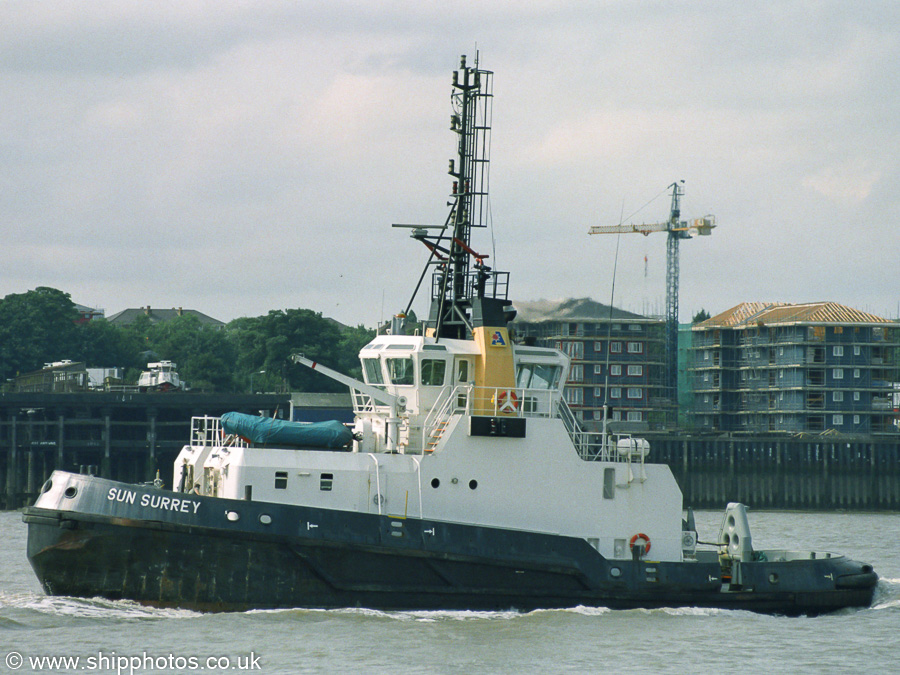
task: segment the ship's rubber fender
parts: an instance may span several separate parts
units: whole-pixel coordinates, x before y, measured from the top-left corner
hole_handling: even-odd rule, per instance
[[[645,542],[644,550],[644,554],[648,553],[651,548],[651,543],[650,539],[646,534],[642,533],[637,533],[630,539],[629,546],[630,550],[633,550],[636,543],[639,538]]]
[[[864,589],[873,587],[877,583],[878,577],[871,565],[861,565],[860,572],[853,574],[846,574],[838,577],[835,581],[835,587],[842,589]]]

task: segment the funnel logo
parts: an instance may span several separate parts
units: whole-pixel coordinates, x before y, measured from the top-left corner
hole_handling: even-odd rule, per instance
[[[494,331],[491,340],[491,346],[506,346],[506,342],[503,337],[501,331]]]

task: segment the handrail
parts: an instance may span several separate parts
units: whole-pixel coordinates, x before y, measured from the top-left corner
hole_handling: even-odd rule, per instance
[[[489,387],[478,388],[471,385],[460,385],[444,390],[427,416],[422,426],[421,446],[424,452],[428,452],[429,444],[437,439],[436,431],[448,423],[454,413],[530,418],[560,418],[580,458],[587,461],[630,461],[630,453],[622,454],[618,452],[617,443],[620,437],[604,439],[603,433],[586,431],[557,391],[544,389]],[[463,395],[465,402],[464,408],[456,406]]]
[[[422,433],[423,449],[425,446],[426,439],[430,437],[430,433],[439,426],[440,421],[446,416],[446,409],[448,408],[453,395],[459,387],[445,387],[440,394],[422,424]]]
[[[240,436],[232,434],[226,435],[222,427],[220,418],[213,416],[196,416],[191,418],[191,425],[190,446],[195,447],[249,447],[249,443]]]

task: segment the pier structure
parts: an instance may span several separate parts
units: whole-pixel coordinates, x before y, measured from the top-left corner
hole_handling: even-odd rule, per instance
[[[82,472],[132,483],[150,482],[158,475],[169,488],[174,459],[189,437],[191,417],[232,411],[288,417],[310,421],[325,419],[349,420],[352,414],[348,395],[316,394],[213,395],[171,392],[163,394],[82,393],[76,394],[0,394],[0,508],[13,509],[32,503],[53,469]],[[740,501],[755,509],[900,511],[900,438],[893,436],[822,434],[762,434],[758,435],[684,434],[649,430],[640,434],[650,442],[649,461],[669,464],[681,487],[686,507],[718,509],[730,501]]]
[[[719,509],[730,501],[738,501],[754,509],[795,510],[900,511],[900,441],[897,437],[849,436],[834,434],[733,436],[721,435],[680,435],[646,433],[644,437],[650,442],[649,461],[666,463],[670,466],[683,491],[685,504],[697,508]]]
[[[167,484],[171,481],[173,461],[189,438],[191,416],[217,415],[232,411],[288,417],[291,407],[289,394],[236,395],[183,393],[94,393],[26,393],[0,394],[0,507],[7,509],[19,508],[33,501],[47,477],[56,469],[87,473],[125,482],[140,483],[154,480],[158,472],[162,481]]]

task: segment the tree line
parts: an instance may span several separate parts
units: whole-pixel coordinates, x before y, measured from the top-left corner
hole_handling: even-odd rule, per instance
[[[153,323],[145,315],[126,326],[117,326],[101,318],[83,322],[68,293],[49,287],[39,287],[26,293],[6,295],[0,302],[0,381],[6,383],[18,375],[41,369],[45,363],[64,360],[83,362],[89,367],[123,368],[126,383],[135,383],[148,362],[167,360],[175,362],[180,375],[194,390],[227,393],[258,391],[342,392],[346,387],[291,361],[290,354],[297,352],[351,376],[361,378],[357,351],[374,337],[375,331],[362,326],[346,327],[310,309],[273,310],[264,316],[238,318],[221,329],[204,325],[194,316],[184,315],[167,322]]]

